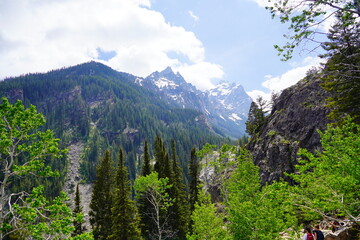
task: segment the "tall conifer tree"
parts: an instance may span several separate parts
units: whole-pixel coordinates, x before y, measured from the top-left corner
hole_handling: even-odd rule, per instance
[[[144,142],[144,156],[142,170],[142,174],[140,175],[145,176],[151,173],[150,154],[149,156],[148,144],[146,140]]]
[[[169,162],[167,158],[167,155],[164,143],[160,136],[157,136],[155,140],[154,146],[155,164],[154,169],[157,173],[158,171],[158,177],[160,178],[164,178],[169,176],[168,172],[167,174],[165,170],[169,169]]]
[[[82,219],[80,219],[83,214],[82,210],[83,210],[82,206],[81,205],[81,201],[79,189],[79,185],[78,183],[76,187],[75,198],[75,206],[73,212],[74,221],[73,222],[75,229],[72,235],[72,236],[76,236],[82,234],[84,231],[84,229],[82,225]]]
[[[137,203],[140,219],[140,224],[142,236],[146,239],[149,239],[151,230],[152,232],[153,222],[149,214],[149,210],[152,208],[151,204],[147,199],[147,197],[145,193],[141,193],[139,196]],[[146,140],[145,139],[144,146],[144,157],[141,175],[145,177],[151,173],[152,171],[150,161],[150,155],[148,149],[148,144]]]
[[[189,196],[190,210],[191,212],[194,211],[195,207],[194,207],[196,202],[198,201],[198,197],[199,191],[198,187],[199,183],[199,175],[198,177],[199,171],[199,165],[197,161],[196,153],[196,149],[194,148],[192,148],[190,156],[189,172],[191,177],[189,189]]]
[[[172,163],[172,175],[171,179],[172,185],[170,198],[176,199],[175,200],[174,204],[171,209],[172,211],[172,223],[174,231],[176,231],[179,239],[185,239],[186,235],[188,231],[190,215],[189,211],[189,207],[187,199],[187,195],[185,190],[185,186],[182,180],[182,170],[178,163],[176,155],[176,149],[175,142],[172,138],[171,145],[172,157],[171,161]]]
[[[355,15],[350,15],[345,18],[341,16],[337,16],[338,20],[331,28],[328,35],[329,41],[322,44],[323,48],[327,51],[324,57],[330,57],[325,66],[322,78],[324,88],[331,93],[330,97],[326,99],[329,107],[331,108],[330,118],[337,121],[343,119],[346,114],[350,115],[356,123],[360,123],[360,94],[359,96],[360,86],[359,82],[360,78],[360,24]]]
[[[120,147],[119,156],[119,165],[116,173],[115,182],[115,193],[113,198],[112,217],[112,234],[110,237],[111,240],[124,240],[141,239],[139,225],[139,218],[136,210],[134,201],[131,200],[131,196],[130,181],[128,177],[128,172],[126,167],[125,167],[123,150]]]
[[[94,237],[94,239],[107,239],[111,234],[111,225],[112,215],[111,211],[112,203],[112,186],[113,178],[112,163],[109,150],[106,150],[105,155],[97,167],[97,172],[93,190],[92,195],[92,199],[90,205],[91,210],[89,214],[90,216],[90,222],[92,226]]]

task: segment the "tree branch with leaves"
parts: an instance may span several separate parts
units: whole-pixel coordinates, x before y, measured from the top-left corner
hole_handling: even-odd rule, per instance
[[[338,16],[342,19],[348,19],[350,16],[355,15],[357,20],[353,23],[359,22],[360,12],[360,4],[358,0],[302,0],[298,1],[292,0],[270,0],[270,6],[266,7],[270,12],[273,18],[279,18],[281,23],[289,23],[290,34],[284,35],[289,41],[283,46],[275,45],[275,47],[284,61],[288,60],[292,57],[294,49],[302,43],[309,41],[316,42],[319,46],[323,41],[321,38],[322,34],[327,36],[328,32],[319,30],[323,27],[324,22],[330,20],[334,16]]]

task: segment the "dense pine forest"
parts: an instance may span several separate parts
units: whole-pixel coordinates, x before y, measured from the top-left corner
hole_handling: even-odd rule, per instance
[[[292,151],[296,145],[296,162],[289,161],[290,169],[266,181],[261,177],[276,167],[267,158],[255,163],[255,152],[249,151],[249,144],[265,145],[264,128],[275,125],[272,119],[286,111],[285,107],[274,111],[285,93],[275,96],[269,113],[262,98],[252,104],[246,126],[249,135],[234,142],[207,123],[201,113],[168,105],[152,92],[134,83],[135,76],[115,71],[100,63],[92,62],[44,73],[32,74],[6,79],[0,83],[1,102],[0,107],[0,239],[122,239],[189,239],[193,240],[226,239],[302,239],[304,227],[320,224],[328,239],[341,239],[360,239],[360,84],[360,50],[359,1],[344,1],[344,6],[336,9],[336,20],[326,39],[320,43],[325,53],[321,56],[327,61],[323,66],[309,71],[305,79],[292,89],[317,80],[326,94],[325,103],[312,101],[297,103],[307,111],[325,111],[329,122],[322,131],[315,129],[319,137],[319,146],[315,150],[302,147],[297,139],[278,138],[281,144]],[[289,44],[277,48],[284,59],[290,58],[294,48],[317,32],[310,28],[323,13],[318,7],[333,7],[337,1],[311,1],[304,5],[306,9],[296,16],[286,0],[269,8],[274,17],[280,17],[281,22],[289,22],[295,35],[289,37]],[[68,149],[79,143],[83,146],[78,160],[80,176],[68,193],[63,192],[67,174],[72,171]],[[92,186],[89,212],[84,211],[83,199],[79,188],[84,183]],[[271,129],[265,134],[267,139],[274,139],[279,133]],[[321,95],[314,87],[310,95]],[[84,221],[85,216],[89,216],[89,222]]]

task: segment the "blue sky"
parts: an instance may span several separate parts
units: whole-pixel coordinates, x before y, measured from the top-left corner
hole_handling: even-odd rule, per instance
[[[187,81],[202,89],[209,89],[222,80],[240,83],[253,98],[258,94],[268,96],[273,91],[279,91],[295,83],[302,78],[307,70],[319,61],[315,54],[311,55],[306,52],[296,52],[294,58],[288,62],[281,62],[272,45],[284,43],[282,35],[287,33],[287,26],[271,19],[270,14],[264,7],[265,0],[111,0],[0,0],[0,79],[30,72],[45,72],[49,70],[73,65],[92,60],[98,60],[117,70],[144,77],[154,71],[163,69],[169,66],[183,75]]]
[[[310,53],[307,51],[297,51],[291,60],[287,62],[280,61],[280,58],[273,46],[276,44],[282,44],[287,41],[282,36],[288,32],[288,26],[280,23],[277,19],[272,19],[269,11],[265,9],[264,4],[268,1],[236,0],[229,0],[225,1],[215,0],[198,0],[192,1],[170,0],[154,0],[152,3],[152,9],[161,12],[171,24],[185,27],[186,29],[195,33],[205,46],[207,60],[221,65],[223,69],[224,73],[222,80],[239,83],[243,85],[248,92],[258,93],[256,90],[268,93],[272,91],[278,91],[293,84],[303,76],[309,66],[317,63],[316,53]],[[288,74],[293,80],[285,79],[283,87],[277,86],[272,89],[261,84],[267,80],[272,79],[287,78]]]

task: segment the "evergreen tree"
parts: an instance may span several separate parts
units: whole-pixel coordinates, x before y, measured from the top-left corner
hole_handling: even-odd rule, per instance
[[[119,164],[115,179],[115,193],[113,198],[112,217],[112,234],[109,239],[116,240],[124,240],[141,239],[139,225],[139,220],[135,206],[135,202],[131,200],[131,196],[130,181],[128,177],[128,172],[126,167],[125,167],[123,150],[120,147],[119,156]]]
[[[142,170],[141,175],[144,176],[145,176],[151,173],[150,154],[149,156],[148,145],[148,144],[146,140],[144,142],[144,156]]]
[[[154,169],[158,174],[159,178],[165,178],[167,175],[165,171],[166,170],[164,169],[169,167],[168,162],[166,162],[166,155],[167,155],[163,141],[160,136],[156,136],[155,143],[154,141],[154,146],[155,164]]]
[[[355,18],[351,15],[346,18],[342,18],[338,15],[338,20],[336,24],[334,24],[328,36],[329,41],[322,44],[323,48],[328,52],[324,56],[330,58],[325,65],[323,80],[323,87],[332,94],[327,100],[328,104],[331,108],[332,111],[330,117],[335,120],[341,119],[344,115],[344,113],[350,114],[353,118],[355,122],[360,123],[360,87],[359,83],[360,77],[360,23],[356,22]]]
[[[249,112],[248,118],[246,122],[246,132],[251,135],[254,135],[260,131],[262,126],[266,123],[266,116],[267,110],[266,112],[267,103],[260,95],[256,100],[256,102],[252,102],[250,107]]]
[[[146,193],[142,193],[138,195],[137,203],[140,219],[140,224],[142,236],[146,239],[149,239],[153,226],[153,223],[151,218],[149,214],[149,209],[151,209],[151,204],[147,199]],[[146,140],[144,143],[144,159],[141,174],[144,178],[145,177],[151,173],[150,156],[148,150],[148,144]]]
[[[162,172],[163,177],[161,178],[167,178],[165,177],[169,178],[171,185],[173,180],[174,174],[172,167],[172,163],[171,165],[172,161],[170,159],[169,155],[166,151],[165,149],[164,160],[164,167],[162,168],[163,170],[163,174]]]
[[[191,181],[190,180],[189,192],[190,190],[189,195],[190,211],[193,212],[195,204],[198,200],[199,188],[198,189],[199,183],[200,183],[198,173],[199,175],[199,164],[197,160],[196,153],[196,149],[194,148],[192,148],[190,156],[190,160],[189,169]]]
[[[107,239],[111,234],[111,230],[112,214],[111,210],[112,202],[112,186],[113,178],[112,163],[109,150],[106,150],[105,155],[97,167],[97,172],[93,190],[92,195],[90,206],[91,210],[89,214],[90,216],[90,222],[92,226],[94,237],[96,239]]]
[[[185,187],[182,181],[182,170],[178,164],[176,156],[176,149],[175,142],[172,138],[171,142],[172,156],[172,176],[171,181],[172,187],[170,190],[171,195],[169,196],[174,199],[175,199],[174,203],[171,209],[172,210],[171,214],[172,222],[172,227],[177,234],[180,239],[184,239],[188,230],[190,216],[189,211],[189,207],[186,194]]]
[[[79,189],[79,185],[78,183],[76,187],[75,198],[75,206],[73,212],[74,221],[73,222],[74,228],[75,228],[72,235],[73,236],[81,235],[84,231],[84,229],[82,225],[83,221],[83,213],[82,211],[83,209],[81,205],[81,201]]]

